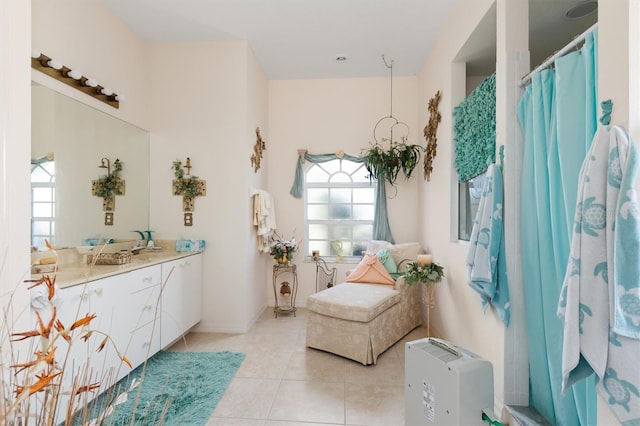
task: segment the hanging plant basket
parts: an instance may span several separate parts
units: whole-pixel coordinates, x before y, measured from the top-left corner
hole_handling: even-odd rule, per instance
[[[419,145],[406,144],[406,138],[402,137],[400,142],[396,142],[386,139],[382,139],[383,142],[388,142],[390,146],[386,149],[379,143],[372,144],[371,148],[365,150],[362,154],[365,166],[369,174],[370,179],[382,179],[393,185],[396,181],[401,170],[406,179],[410,178],[412,173],[419,161],[421,154],[424,149]]]

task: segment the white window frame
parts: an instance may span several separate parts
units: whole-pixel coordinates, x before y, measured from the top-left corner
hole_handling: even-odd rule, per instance
[[[458,227],[457,233],[459,241],[469,241],[471,234],[473,225],[477,212],[485,174],[486,172],[466,181],[458,182]],[[469,222],[465,223],[467,216],[470,218]],[[463,231],[467,234],[462,235]],[[465,196],[463,198],[463,192]]]
[[[353,176],[357,173],[368,174],[363,163],[354,162],[346,159],[338,159],[330,161],[340,161],[340,171],[331,173],[324,167],[325,163],[313,163],[304,170],[304,192],[303,190],[304,210],[305,235],[310,236],[309,227],[314,224],[336,224],[352,226],[365,224],[371,226],[371,234],[367,238],[359,239],[353,239],[353,227],[351,234],[350,245],[357,244],[364,245],[362,251],[366,250],[366,241],[371,240],[373,236],[373,217],[369,220],[355,220],[351,219],[341,220],[310,220],[308,217],[308,206],[325,204],[331,207],[332,203],[328,199],[326,203],[310,203],[308,199],[308,189],[319,188],[326,188],[330,190],[337,188],[367,188],[373,190],[373,200],[369,203],[354,203],[352,198],[351,203],[339,203],[349,205],[353,210],[353,206],[362,205],[370,205],[375,210],[375,202],[377,195],[376,185],[368,179],[366,181],[358,182],[353,182]],[[320,255],[324,260],[335,262],[356,263],[361,260],[361,256],[357,255],[348,255],[338,256],[334,253],[326,253],[321,250]],[[329,176],[327,182],[307,182],[307,176],[313,167],[319,167],[326,171]],[[311,261],[312,241],[326,241],[331,247],[331,240],[311,239],[308,236],[305,240],[305,260]],[[351,175],[351,182],[331,182],[332,177],[339,173]],[[342,166],[343,162],[348,162],[354,164],[356,168],[354,172],[348,173],[344,171]]]
[[[45,169],[41,164],[33,164],[31,168],[31,173],[38,169],[42,169],[50,176],[50,180],[47,182],[35,182],[31,181],[31,230],[30,228],[31,243],[32,247],[43,249],[43,247],[36,243],[35,238],[41,239],[44,238],[52,244],[55,244],[55,192],[55,170],[52,175],[49,170]],[[34,209],[35,203],[33,193],[36,188],[50,189],[52,197],[50,202],[37,202],[40,204],[50,204],[51,215],[44,217],[36,217],[34,214]],[[42,222],[49,222],[49,233],[34,235],[33,225],[35,221]],[[46,163],[48,164],[54,162],[52,161]]]

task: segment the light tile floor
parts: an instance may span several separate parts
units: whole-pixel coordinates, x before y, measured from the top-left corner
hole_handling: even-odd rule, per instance
[[[404,346],[405,342],[427,337],[426,328],[420,327],[414,330],[380,356],[376,365],[364,366],[357,362],[305,346],[305,309],[298,309],[297,316],[280,315],[275,319],[271,308],[267,308],[250,331],[246,334],[190,333],[185,340],[175,344],[170,350],[209,351],[238,351],[246,353],[246,357],[232,382],[207,423],[208,426],[231,425],[256,426],[302,426],[347,425],[385,426],[404,425]]]

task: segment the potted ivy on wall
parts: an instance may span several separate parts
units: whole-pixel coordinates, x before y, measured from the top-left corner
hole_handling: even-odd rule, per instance
[[[172,167],[175,178],[172,183],[172,191],[173,195],[182,196],[183,202],[184,226],[193,226],[194,198],[206,195],[206,181],[191,175],[191,160],[187,156],[185,168],[187,169],[187,174],[184,173],[182,162],[178,159],[172,163]]]
[[[185,175],[182,164],[180,160],[173,161],[173,167],[175,179],[174,195],[181,195],[188,200],[192,200],[201,194],[201,190],[199,187],[199,178],[196,176]],[[191,164],[189,160],[187,164]]]
[[[108,172],[108,174],[100,178],[97,182],[94,195],[101,197],[106,200],[112,200],[115,195],[122,195],[123,191],[122,184],[119,174],[123,170],[122,163],[119,159],[116,159],[113,164],[113,169]]]
[[[116,159],[112,165],[110,161],[107,157],[101,159],[100,168],[107,169],[107,174],[101,176],[97,179],[92,181],[92,185],[91,189],[92,195],[103,198],[103,210],[105,213],[105,219],[104,224],[108,226],[113,225],[114,221],[115,199],[116,195],[124,195],[125,191],[125,180],[120,178],[119,174],[123,169],[121,160]]]

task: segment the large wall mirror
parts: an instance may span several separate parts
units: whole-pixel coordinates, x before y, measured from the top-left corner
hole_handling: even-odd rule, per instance
[[[149,222],[149,136],[148,132],[36,83],[32,83],[32,141],[31,145],[32,169],[32,246],[38,250],[44,249],[44,238],[51,240],[54,247],[73,247],[111,240],[129,240],[137,238],[132,230],[147,230]],[[112,225],[106,225],[102,198],[92,195],[92,181],[105,174],[107,170],[99,168],[104,157],[113,163],[118,158],[124,167],[119,175],[125,182],[125,194],[116,196]]]

